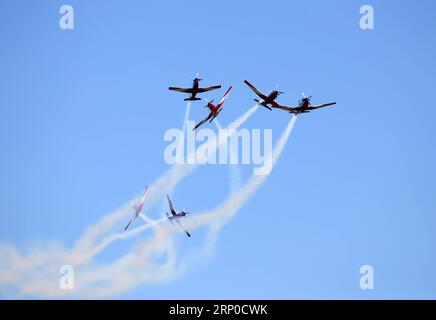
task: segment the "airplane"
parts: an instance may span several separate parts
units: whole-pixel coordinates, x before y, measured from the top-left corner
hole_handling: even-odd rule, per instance
[[[263,94],[263,93],[256,88],[256,87],[246,80],[244,80],[244,83],[259,96],[262,100],[254,99],[260,105],[270,110],[272,110],[271,106],[272,107],[276,107],[281,105],[276,102],[275,101],[280,94],[283,94],[283,92],[276,90],[271,91],[268,95]]]
[[[134,220],[138,217],[142,210],[147,193],[148,187],[148,185],[145,189],[142,199],[137,204],[133,204],[132,206],[135,210],[135,215],[129,222],[125,228],[124,231],[127,230],[127,229]]]
[[[199,81],[202,81],[197,74],[194,80],[193,79],[193,84],[192,88],[169,87],[169,90],[181,92],[190,93],[191,95],[190,97],[183,99],[186,101],[197,101],[202,99],[195,96],[200,93],[203,93],[208,91],[215,90],[221,88],[221,85],[219,85],[203,88],[199,87]]]
[[[222,110],[222,106],[232,88],[232,86],[230,86],[226,93],[225,93],[223,97],[217,105],[214,105],[213,102],[215,100],[210,101],[210,102],[205,99],[208,103],[205,107],[206,109],[206,107],[210,109],[210,112],[208,116],[194,127],[192,130],[195,130],[208,121],[211,122],[216,118],[221,111]]]
[[[185,232],[188,237],[191,237],[191,234],[187,231],[179,220],[180,218],[184,217],[188,214],[190,214],[188,212],[184,211],[177,212],[174,208],[171,200],[168,194],[167,197],[171,214],[167,213],[166,214],[170,222],[173,224],[173,221],[176,221],[180,228]]]
[[[299,100],[299,106],[297,107],[278,105],[272,107],[281,109],[293,114],[298,115],[302,113],[308,113],[313,110],[333,105],[337,104],[335,103],[337,102],[332,102],[318,105],[312,106],[310,101],[312,97],[313,96],[306,97],[304,93],[302,93],[303,97],[303,99]]]

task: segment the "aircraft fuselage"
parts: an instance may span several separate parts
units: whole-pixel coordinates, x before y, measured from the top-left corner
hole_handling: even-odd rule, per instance
[[[261,105],[266,106],[269,104],[270,104],[277,99],[278,95],[279,95],[277,91],[272,91],[267,97],[267,99],[266,99],[260,103]]]
[[[302,108],[308,108],[310,106],[310,102],[309,99],[302,99],[299,104],[299,107]]]
[[[168,216],[169,220],[177,219],[182,217],[186,216],[186,213],[184,212],[176,213],[175,211],[172,216]]]
[[[185,99],[185,101],[194,100],[201,100],[197,98],[196,97],[196,96],[198,92],[199,87],[199,83],[200,79],[197,78],[193,80],[192,92],[190,97]]]
[[[219,108],[210,102],[208,103],[208,107],[213,115],[215,116],[221,111],[221,107]]]
[[[278,95],[279,95],[278,91],[272,91],[268,96],[268,97],[267,101],[270,102],[271,102],[277,99]]]
[[[199,79],[194,79],[193,82],[193,91],[196,92],[198,91],[199,85]]]
[[[141,203],[137,205],[134,205],[135,213],[136,217],[137,216],[141,213],[143,206],[143,204]]]

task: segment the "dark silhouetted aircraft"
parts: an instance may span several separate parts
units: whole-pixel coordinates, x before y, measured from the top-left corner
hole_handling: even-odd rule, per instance
[[[197,101],[202,99],[196,97],[197,94],[202,93],[209,91],[214,90],[221,88],[221,85],[219,85],[203,88],[199,87],[199,83],[202,79],[198,78],[198,73],[193,81],[193,85],[192,88],[169,87],[169,90],[187,93],[191,94],[191,96],[187,98],[183,99],[186,101]]]
[[[183,211],[177,212],[174,208],[172,202],[169,196],[167,194],[167,197],[171,214],[167,213],[166,214],[170,222],[173,223],[174,220],[184,232],[185,232],[188,237],[191,237],[191,234],[187,231],[179,220],[180,218],[184,217],[188,214],[190,214],[188,212],[181,210]]]
[[[208,104],[205,107],[209,108],[210,112],[208,116],[194,127],[193,130],[195,130],[208,121],[211,122],[216,118],[221,111],[222,110],[222,106],[232,88],[232,86],[230,86],[226,93],[225,93],[223,97],[217,105],[213,105],[213,100],[209,102],[208,100]]]
[[[303,95],[303,99],[299,100],[299,106],[297,107],[289,106],[285,106],[278,104],[272,107],[276,108],[281,109],[293,114],[298,115],[302,113],[309,113],[310,111],[329,106],[337,104],[335,103],[337,102],[332,102],[318,105],[312,106],[310,101],[312,97],[313,96],[306,97],[304,93],[302,93]]]
[[[246,80],[244,80],[245,84],[259,96],[262,100],[254,99],[260,105],[270,110],[272,110],[271,106],[272,107],[277,106],[281,106],[276,102],[275,101],[280,94],[283,94],[283,92],[276,90],[271,91],[268,95],[265,95],[249,82]]]

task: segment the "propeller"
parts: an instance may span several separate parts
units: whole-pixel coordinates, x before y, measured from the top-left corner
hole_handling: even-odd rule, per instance
[[[280,94],[284,94],[284,92],[278,90],[278,86],[279,88],[278,84],[276,84],[275,88],[274,92],[275,90],[280,96]]]
[[[207,103],[208,104],[204,106],[204,108],[208,108],[209,104],[213,104],[214,99],[213,98],[210,102],[208,99],[204,98],[203,98]]]
[[[303,91],[302,93],[303,99],[301,101],[299,100],[300,103],[303,103],[303,101],[306,101],[309,106],[311,105],[311,101],[310,101],[312,97],[312,96],[307,97]]]
[[[302,96],[306,99],[310,100],[312,97],[312,96],[307,97],[304,92],[302,92]]]

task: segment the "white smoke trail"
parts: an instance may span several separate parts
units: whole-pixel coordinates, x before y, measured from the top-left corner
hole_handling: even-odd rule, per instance
[[[230,164],[228,165],[229,169],[230,190],[230,194],[232,194],[238,190],[240,188],[241,184],[241,171],[239,165],[240,164]],[[235,158],[233,154],[235,151],[234,149],[228,146],[227,146],[229,151],[230,157],[228,158],[232,159]],[[219,131],[223,129],[222,128],[219,122],[215,118],[214,122],[216,126]]]
[[[203,247],[201,256],[211,256],[214,252],[215,245],[218,239],[219,234],[224,224],[220,220],[210,221],[208,232],[206,236],[205,246]],[[228,164],[229,172],[230,191],[229,196],[231,196],[237,192],[240,188],[242,179],[239,164]],[[233,153],[235,152],[234,148],[227,146],[231,160],[234,156]],[[215,118],[214,122],[218,130],[222,130],[222,128],[218,121]]]
[[[201,226],[210,225],[210,230],[203,255],[209,255],[217,239],[220,230],[225,223],[230,217],[226,217],[222,212],[231,213],[228,207],[234,205],[232,215],[234,215],[254,191],[266,180],[267,176],[254,176],[251,180],[235,194],[230,197],[230,199],[213,211],[200,215],[185,223],[189,229],[193,230]],[[167,251],[169,257],[166,263],[160,266],[156,268],[162,276],[157,278],[156,277],[143,279],[143,282],[150,283],[168,281],[176,278],[184,274],[189,263],[183,262],[179,265],[175,265],[174,247],[172,238],[172,232],[168,230],[168,225],[158,230],[162,231],[158,238],[156,236],[149,240],[144,243],[152,242],[154,245],[148,246],[150,251],[154,251],[155,245],[163,251]],[[272,160],[274,165],[281,153],[292,129],[296,120],[295,116],[290,122],[282,135],[273,151]],[[104,291],[98,291],[97,297],[121,293],[137,284],[126,285],[127,280],[123,279],[123,286],[119,281],[113,283],[111,287],[106,287]],[[244,115],[227,127],[236,130],[248,117]],[[114,263],[118,264],[125,260],[121,259]],[[95,293],[86,292],[93,297]],[[122,266],[121,270],[125,270],[126,266]],[[253,111],[257,110],[257,105]],[[139,281],[136,276],[135,281]],[[118,273],[112,269],[112,272]]]
[[[190,110],[191,106],[191,102],[189,100],[186,107],[186,108],[181,131],[181,136],[178,141],[179,142],[177,148],[177,150],[181,148],[184,143],[185,138],[185,134],[188,120],[189,120]],[[177,163],[182,163],[182,160],[184,159],[178,159]],[[180,154],[182,154],[181,152]]]
[[[135,228],[129,231],[116,233],[110,235],[105,238],[96,246],[92,252],[90,252],[90,256],[94,256],[100,252],[114,241],[119,240],[126,239],[138,235],[146,230],[153,228],[157,228],[161,222],[166,221],[166,218],[161,218],[157,220],[153,220],[143,215],[142,216],[146,224]]]
[[[214,210],[192,217],[186,224],[187,228],[192,230],[205,225],[209,225],[210,229],[206,240],[206,244],[203,250],[203,255],[208,256],[212,254],[221,229],[237,212],[242,206],[261,185],[265,182],[269,175],[258,176],[260,175],[253,175],[248,182],[238,189],[238,191],[234,193],[223,203]],[[265,157],[265,159],[271,159],[273,168],[278,160],[293,129],[297,118],[296,116],[292,116],[292,117],[277,143],[272,152],[272,157]]]
[[[131,210],[131,204],[124,206],[103,218],[93,226],[86,230],[82,237],[77,242],[73,250],[75,259],[71,259],[76,265],[81,264],[89,260],[92,256],[89,252],[101,252],[93,249],[98,245],[97,241],[101,235],[109,231],[129,214]],[[170,193],[180,181],[191,173],[201,165],[197,164],[176,164],[150,186],[147,197],[147,200],[144,204],[143,211],[145,211],[153,205],[157,201],[164,198],[166,194]],[[237,129],[259,108],[256,104],[227,126],[226,132],[230,133]],[[209,140],[203,143],[197,150],[204,148],[211,149],[217,149],[221,144],[225,142],[228,137],[224,135],[219,137],[218,145],[216,140]],[[140,198],[138,195],[132,202],[137,202]],[[185,118],[188,118],[188,112],[185,112]],[[85,252],[88,254],[83,254]]]
[[[20,281],[20,295],[40,295],[52,297],[68,296],[99,298],[116,295],[127,291],[141,284],[163,283],[177,278],[183,275],[192,263],[204,260],[216,240],[212,239],[214,243],[206,243],[206,250],[177,263],[176,254],[174,247],[173,229],[169,229],[171,225],[163,224],[150,239],[141,239],[133,250],[118,259],[107,264],[99,265],[86,264],[75,270],[75,291],[67,292],[59,289],[58,283],[52,279],[58,279],[57,269],[60,261],[55,250],[51,250],[51,254],[48,258],[39,252],[23,257],[13,248],[0,248],[0,261],[9,263],[8,273],[4,274],[0,273],[0,284],[6,278],[10,280],[5,284],[15,284]],[[227,200],[214,210],[193,217],[184,221],[187,228],[192,231],[200,227],[220,223],[218,229],[232,218],[241,207],[262,184],[268,176],[253,176],[249,181]],[[295,116],[290,122],[273,150],[272,161],[274,166],[280,155],[295,123]],[[19,270],[19,275],[11,280],[12,267],[18,269],[25,267],[25,280],[20,274],[24,270]],[[34,268],[28,269],[29,259],[32,259]],[[145,229],[150,227],[146,225],[138,228]],[[116,238],[124,236],[119,234]],[[138,232],[135,228],[132,232]],[[210,236],[207,240],[211,241]]]
[[[248,182],[241,187],[239,191],[232,195],[232,196],[216,209],[203,214],[197,215],[189,219],[186,224],[187,227],[193,229],[209,223],[211,221],[222,219],[221,221],[227,221],[234,216],[234,215],[240,208],[261,185],[265,182],[268,177],[268,175],[259,176],[253,175]],[[292,117],[285,130],[282,134],[273,150],[273,153],[271,158],[273,169],[280,156],[296,122],[296,116],[292,116]]]
[[[97,297],[115,294],[142,282],[158,282],[178,275],[174,271],[175,253],[173,247],[172,234],[168,232],[167,228],[158,228],[158,224],[163,220],[152,221],[148,220],[149,224],[134,229],[125,233],[120,232],[103,237],[106,233],[119,226],[121,220],[125,220],[131,212],[130,203],[105,216],[83,233],[71,250],[66,249],[57,244],[48,244],[43,248],[31,248],[28,252],[20,253],[15,247],[7,245],[0,245],[0,291],[10,292],[18,288],[21,295],[36,295],[53,296],[72,295],[67,291],[60,290],[58,283],[52,279],[59,279],[59,267],[64,264],[70,264],[81,271],[75,277],[80,289],[74,291],[73,295],[80,296],[93,296]],[[94,256],[116,240],[129,238],[151,228],[156,231],[152,238],[146,242],[139,242],[133,253],[130,252],[109,265],[97,266],[88,263]],[[150,186],[147,202],[143,205],[145,210],[171,190],[185,177],[199,165],[175,165]],[[138,264],[143,268],[145,261],[138,262],[135,253],[147,248],[146,256],[148,269],[127,279],[126,270],[131,263]],[[258,109],[257,105],[247,111],[228,126],[227,130],[235,130],[241,125]],[[165,253],[167,258],[165,264],[157,264],[151,257],[155,255],[161,255]],[[207,141],[203,145],[210,144],[216,148],[216,141]],[[112,283],[105,286],[98,282],[107,281]],[[138,201],[140,197],[136,197],[133,201]],[[163,272],[171,269],[171,273]],[[140,278],[139,283],[136,278]]]
[[[191,101],[188,101],[186,107],[182,125],[181,128],[180,136],[178,140],[177,150],[178,150],[183,147],[184,144],[187,125],[189,118],[191,105]],[[165,196],[162,200],[161,207],[161,211],[162,213],[165,209],[167,205],[166,199]],[[175,180],[175,171],[172,171],[171,184],[176,185]],[[183,153],[177,153],[181,156],[177,159],[176,163],[179,164],[183,162],[183,159],[179,159],[182,157]]]
[[[206,239],[205,246],[199,251],[197,251],[176,263],[175,258],[173,232],[172,226],[168,225],[162,225],[163,232],[161,237],[153,237],[149,240],[145,240],[142,245],[147,246],[150,251],[154,252],[156,246],[160,249],[159,253],[166,252],[168,259],[162,265],[144,266],[141,267],[146,269],[145,275],[149,275],[148,270],[152,267],[156,273],[155,277],[148,277],[139,275],[134,279],[146,283],[161,283],[173,280],[181,276],[191,267],[193,263],[201,263],[210,255],[215,244],[220,230],[237,212],[257,189],[265,182],[268,176],[259,176],[253,175],[247,183],[215,209],[204,213],[196,215],[184,221],[185,225],[190,232],[202,227],[208,226],[212,229]],[[297,117],[293,116],[273,149],[271,158],[273,169],[277,162],[291,133]],[[111,296],[120,293],[130,289],[139,283],[132,284],[127,279],[123,279],[123,284],[118,280],[118,276],[109,275],[104,271],[105,276],[111,279],[115,278],[117,281],[113,281],[110,286],[105,286],[104,292],[97,293]],[[111,266],[120,264],[122,267],[110,269],[116,274],[121,273],[125,274],[125,268],[129,268],[129,263],[122,264],[124,260],[120,259]],[[125,286],[126,281],[130,284]],[[94,286],[90,286],[93,291]]]

